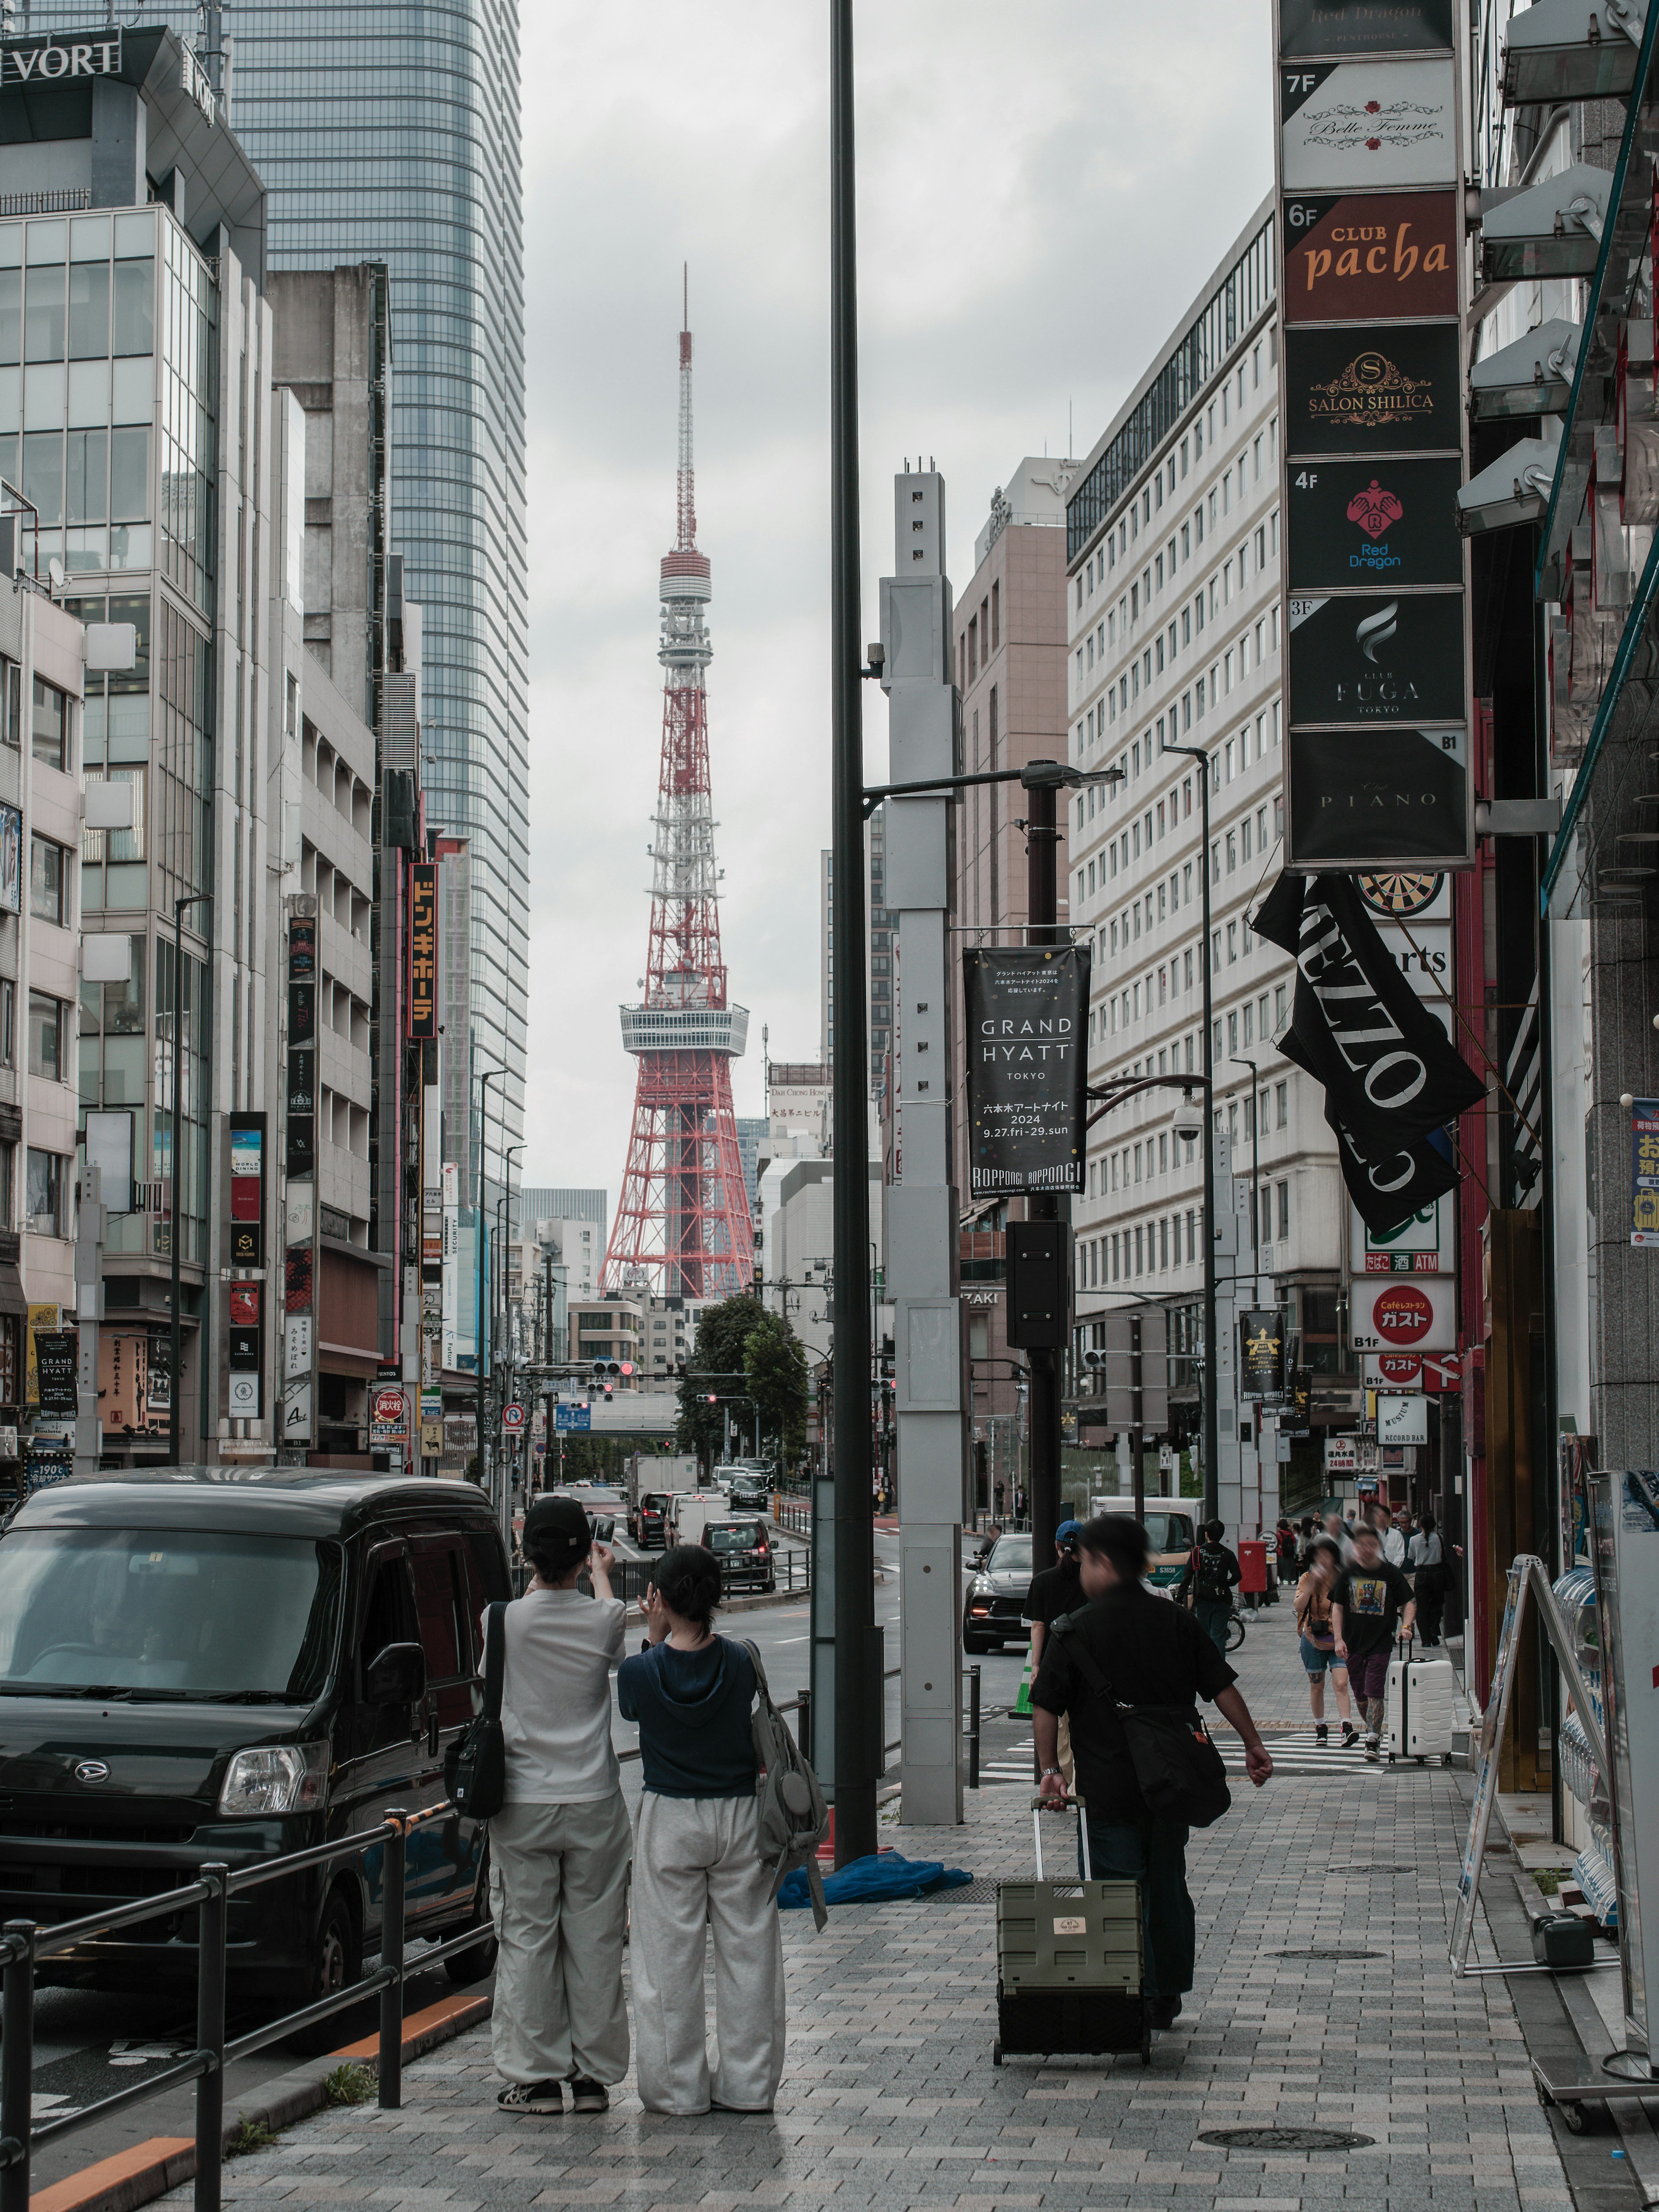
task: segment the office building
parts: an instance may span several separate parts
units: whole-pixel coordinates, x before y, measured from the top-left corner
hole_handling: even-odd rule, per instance
[[[1318,1091],[1278,1051],[1295,974],[1290,957],[1253,934],[1249,911],[1279,874],[1282,832],[1277,327],[1270,203],[1258,210],[1080,468],[1068,495],[1066,557],[1071,760],[1085,771],[1115,764],[1121,780],[1073,794],[1066,848],[1073,922],[1092,933],[1094,960],[1088,1043],[1091,1079],[1163,1079],[1094,1125],[1084,1194],[1073,1200],[1080,1345],[1099,1342],[1091,1322],[1127,1299],[1151,1297],[1170,1307],[1177,1427],[1195,1431],[1203,1270],[1202,1159],[1170,1133],[1181,1078],[1202,1069],[1202,870],[1211,873],[1215,1126],[1230,1138],[1233,1176],[1250,1177],[1255,1215],[1223,1272],[1272,1286],[1316,1373],[1316,1420],[1351,1420],[1355,1400],[1338,1343],[1337,1310],[1346,1218],[1336,1154]],[[1201,776],[1209,776],[1210,850],[1200,840]],[[1088,1392],[1079,1401],[1079,1426],[1088,1427]],[[1220,1408],[1224,1447],[1234,1409]]]
[[[492,1111],[489,1134],[490,1204],[502,1180],[503,1148],[522,1134],[527,959],[528,706],[523,250],[518,0],[429,0],[426,5],[325,4],[325,0],[250,0],[206,15],[235,39],[228,118],[268,196],[260,204],[266,265],[277,271],[382,263],[389,272],[397,376],[388,389],[394,459],[390,506],[410,596],[427,606],[422,744],[431,825],[468,847],[472,936],[471,1021],[479,1065],[507,1067],[506,1125]],[[144,13],[187,44],[201,40],[201,12],[192,0],[167,0]],[[33,0],[28,20],[35,30],[84,30],[87,10],[71,0]],[[209,106],[225,88],[222,57],[209,46],[195,75]],[[449,1152],[473,1188],[462,1147]]]

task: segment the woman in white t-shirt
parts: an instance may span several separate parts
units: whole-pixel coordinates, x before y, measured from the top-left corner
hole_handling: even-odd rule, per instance
[[[610,1672],[623,1655],[624,1607],[610,1591],[611,1549],[594,1543],[586,1513],[573,1498],[538,1498],[526,1514],[522,1550],[536,1573],[525,1595],[505,1607],[506,1641],[501,1717],[506,1758],[505,1803],[489,1824],[499,1947],[492,2023],[493,2062],[508,2084],[497,2099],[503,2111],[547,2116],[563,2112],[562,2082],[570,2081],[574,2111],[602,2112],[629,2063],[629,2036],[622,1975],[631,1832],[612,1742]],[[576,1587],[584,1565],[590,1569],[594,1596]]]

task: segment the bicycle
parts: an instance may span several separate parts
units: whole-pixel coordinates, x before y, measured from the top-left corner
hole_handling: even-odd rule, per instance
[[[1241,1648],[1244,1641],[1247,1629],[1246,1617],[1235,1607],[1229,1613],[1225,1647],[1226,1650],[1232,1651]]]

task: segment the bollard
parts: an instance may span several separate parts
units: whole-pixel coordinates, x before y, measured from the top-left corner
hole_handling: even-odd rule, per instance
[[[385,2111],[401,2108],[401,2056],[404,1996],[403,1984],[406,1855],[405,1811],[393,1808],[386,1817],[387,1836],[383,1856],[381,1968],[391,1971],[394,1978],[380,1992],[379,2106]]]
[[[29,2212],[34,1983],[33,1954],[35,1924],[25,1919],[5,1923],[4,1933],[13,1948],[4,1966],[3,1991],[0,1995],[0,2129],[4,2139],[0,2147],[9,2160],[0,2172],[0,2212]]]
[[[213,2054],[210,2065],[196,2081],[194,2212],[219,2212],[221,2203],[223,2124],[223,2071],[225,2040],[228,1866],[219,1863],[203,1866],[199,1878],[210,1886],[210,1894],[198,1907],[197,2043],[198,2050]]]
[[[980,1785],[981,1723],[981,1666],[975,1662],[969,1668],[969,1788],[976,1790]]]

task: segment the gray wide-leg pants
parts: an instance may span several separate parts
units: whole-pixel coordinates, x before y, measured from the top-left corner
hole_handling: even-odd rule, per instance
[[[786,2046],[785,1995],[781,1926],[768,1872],[759,1860],[755,1799],[677,1799],[647,1790],[641,1796],[635,1846],[630,1957],[638,2088],[647,2111],[678,2116],[704,2113],[713,2101],[730,2109],[762,2112],[772,2108],[782,2071]],[[714,2053],[710,2066],[704,2002],[705,1944],[713,1934],[715,2019]]]
[[[629,2036],[622,1974],[631,1833],[621,1790],[604,1800],[574,1804],[509,1803],[489,1822],[498,1954],[492,2023],[493,2059],[497,2070],[511,2082],[531,2085],[584,2074],[610,2087],[622,2081],[629,2066]]]

